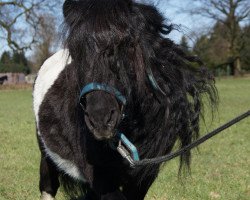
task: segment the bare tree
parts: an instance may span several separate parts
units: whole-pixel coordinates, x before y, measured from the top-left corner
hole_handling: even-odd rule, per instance
[[[223,24],[227,29],[227,33],[225,36],[225,38],[228,42],[229,53],[228,58],[235,61],[234,68],[234,74],[237,75],[241,72],[240,61],[240,51],[242,48],[241,39],[243,36],[241,31],[240,24],[245,21],[250,20],[250,0],[193,0],[195,6],[193,8],[189,9],[189,13],[195,15],[199,15],[207,18],[212,19]]]
[[[43,13],[54,12],[55,8],[58,8],[58,4],[62,3],[62,0],[51,1],[45,0],[14,0],[4,1],[4,0],[0,2],[0,29],[1,39],[6,41],[8,45],[12,50],[19,51],[24,51],[31,48],[33,44],[37,42],[37,35],[38,37],[37,31],[38,27],[42,22],[41,14]]]
[[[46,15],[40,16],[40,23],[37,28],[37,34],[39,38],[38,42],[34,45],[34,48],[32,56],[32,72],[36,72],[46,59],[52,55],[53,53],[53,48],[59,46],[56,44],[58,41],[57,37],[58,33],[55,27],[56,27],[56,20],[54,16],[47,14]]]

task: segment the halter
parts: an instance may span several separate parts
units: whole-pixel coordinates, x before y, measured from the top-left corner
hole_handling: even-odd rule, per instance
[[[129,140],[123,133],[118,132],[116,135],[116,139],[118,139],[118,147],[116,147],[117,151],[126,159],[128,160],[131,165],[134,161],[139,161],[139,155],[137,149]],[[83,87],[80,93],[80,97],[79,100],[85,96],[87,94],[94,91],[104,91],[108,93],[113,94],[116,98],[116,99],[120,101],[122,105],[122,107],[121,111],[123,111],[123,107],[125,106],[127,101],[126,100],[125,96],[121,95],[123,94],[115,88],[102,83],[98,83],[94,82],[92,83],[90,83]]]

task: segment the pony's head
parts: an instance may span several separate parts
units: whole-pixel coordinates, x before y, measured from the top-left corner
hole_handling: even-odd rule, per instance
[[[94,89],[83,94],[81,101],[85,115],[86,125],[96,138],[101,139],[112,138],[118,127],[135,142],[144,139],[143,146],[154,146],[154,148],[141,148],[140,151],[144,156],[161,155],[172,148],[178,138],[181,143],[181,147],[188,145],[199,133],[199,122],[203,96],[208,96],[213,105],[216,101],[216,92],[213,78],[202,65],[197,58],[188,56],[176,45],[166,37],[173,27],[164,24],[164,19],[154,7],[137,3],[131,0],[66,0],[64,4],[64,11],[65,21],[68,28],[66,34],[66,45],[73,60],[73,65],[78,73],[79,85],[80,92],[85,86],[94,83],[115,89],[108,90],[104,89]],[[127,99],[125,107],[117,96],[115,90]],[[189,164],[189,151],[180,157]],[[129,117],[121,122],[124,112]]]
[[[122,117],[123,113],[123,108],[126,104],[126,98],[116,89],[104,84],[96,83],[88,83],[82,90],[80,96],[80,102],[81,106],[84,111],[85,115],[85,120],[86,124],[90,131],[94,134],[95,138],[99,140],[104,139],[109,139],[114,137],[116,133],[116,129]]]
[[[81,104],[85,114],[85,121],[88,128],[94,135],[98,139],[108,139],[114,136],[120,121],[122,119],[124,103],[119,100],[114,90],[118,91],[126,99],[131,97],[131,92],[134,88],[137,79],[136,85],[141,86],[144,84],[144,73],[141,53],[137,55],[136,51],[142,51],[139,45],[139,31],[137,27],[139,23],[139,19],[133,19],[137,17],[132,6],[132,1],[128,0],[106,1],[108,0],[81,0],[75,1],[67,0],[64,4],[64,14],[66,23],[68,27],[67,38],[67,47],[74,62],[78,69],[82,87],[94,83],[111,88],[109,91],[92,88],[94,89],[81,96]]]

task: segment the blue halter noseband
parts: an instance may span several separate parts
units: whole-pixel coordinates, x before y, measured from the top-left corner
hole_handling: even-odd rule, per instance
[[[91,93],[90,92],[99,90],[100,91],[104,91],[108,93],[114,94],[115,96],[122,104],[124,107],[126,104],[126,98],[116,89],[112,87],[105,84],[102,84],[94,82],[92,83],[90,83],[83,87],[80,94],[80,99],[86,95],[87,93]]]

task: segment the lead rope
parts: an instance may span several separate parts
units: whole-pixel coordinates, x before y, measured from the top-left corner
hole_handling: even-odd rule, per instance
[[[233,125],[248,117],[250,114],[250,110],[248,110],[248,111],[233,119],[225,124],[221,126],[192,143],[173,153],[171,153],[167,155],[149,159],[145,159],[137,161],[132,159],[131,160],[131,155],[128,160],[128,153],[126,153],[126,156],[123,155],[124,158],[129,161],[131,167],[133,168],[137,167],[142,166],[157,164],[168,161],[188,151],[201,144],[207,140],[214,136]]]

